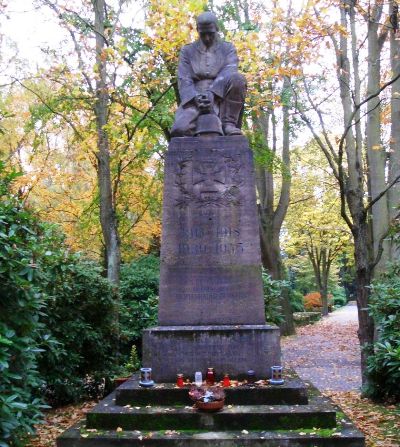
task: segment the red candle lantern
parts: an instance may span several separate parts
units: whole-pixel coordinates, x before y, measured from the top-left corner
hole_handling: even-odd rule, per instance
[[[223,387],[229,387],[230,385],[230,379],[228,375],[229,374],[225,374],[223,380]]]
[[[184,381],[183,374],[177,374],[177,378],[176,383],[177,387],[178,387],[182,388],[184,385]]]

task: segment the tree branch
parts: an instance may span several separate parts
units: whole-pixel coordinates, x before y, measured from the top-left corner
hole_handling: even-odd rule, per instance
[[[383,245],[385,239],[386,239],[390,232],[391,228],[391,226],[390,225],[386,232],[382,235],[379,241],[378,247],[377,254],[374,260],[369,266],[370,269],[373,270],[380,260],[384,250]],[[395,216],[393,217],[392,222],[396,220],[400,217],[400,212]]]
[[[74,123],[64,115],[61,113],[52,108],[36,91],[27,86],[23,83],[21,81],[17,80],[18,83],[24,88],[28,91],[34,94],[42,103],[44,105],[54,114],[58,116],[59,116],[70,125],[74,132],[81,141],[83,140],[83,137],[76,127]]]
[[[373,199],[367,204],[365,208],[365,212],[366,212],[384,196],[394,185],[400,181],[400,173],[386,188]]]

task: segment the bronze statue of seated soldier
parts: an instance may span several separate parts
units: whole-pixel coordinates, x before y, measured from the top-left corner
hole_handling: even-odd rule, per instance
[[[178,70],[178,86],[181,100],[171,132],[172,137],[195,136],[210,131],[217,134],[229,136],[241,135],[241,121],[246,91],[246,80],[238,71],[238,59],[235,47],[231,43],[223,41],[218,37],[217,17],[212,12],[205,12],[197,17],[197,30],[199,34],[199,40],[183,47],[180,54]],[[207,122],[206,127],[211,125],[214,129],[204,129],[204,122]]]

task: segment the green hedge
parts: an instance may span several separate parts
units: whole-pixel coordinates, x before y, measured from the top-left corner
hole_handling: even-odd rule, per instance
[[[159,275],[159,258],[150,254],[121,267],[121,280],[119,292],[120,300],[120,322],[121,350],[125,357],[129,354],[132,345],[136,345],[140,353],[141,348],[142,332],[145,328],[157,325],[158,305]]]
[[[39,359],[39,369],[41,377],[45,380],[45,399],[53,405],[59,405],[100,396],[106,382],[110,381],[117,368],[118,354],[117,312],[112,288],[110,284],[101,274],[101,268],[93,262],[82,260],[76,255],[69,255],[58,263],[48,263],[45,267],[47,282],[45,288],[48,295],[46,302],[46,315],[43,319],[47,332],[57,343],[47,344]]]
[[[98,394],[99,388],[117,367],[117,334],[115,321],[116,311],[112,289],[107,280],[102,277],[100,268],[94,264],[69,253],[63,242],[63,238],[55,227],[40,222],[11,191],[10,186],[17,174],[5,172],[0,164],[0,446],[23,446],[28,434],[33,432],[33,426],[41,420],[41,412],[45,406],[41,397],[45,397],[53,404],[58,405]]]
[[[16,174],[6,174],[0,172],[0,345],[0,446],[16,446],[23,445],[27,433],[33,432],[33,425],[40,421],[43,402],[36,397],[38,390],[43,384],[38,371],[37,358],[42,339],[47,336],[45,326],[41,320],[45,307],[46,297],[41,288],[42,272],[37,267],[38,259],[46,253],[47,239],[51,238],[51,230],[39,223],[30,212],[24,209],[17,198],[10,193],[9,187]]]
[[[366,394],[375,399],[400,401],[400,291],[400,262],[393,265],[381,279],[373,284],[371,296],[371,303],[369,307],[370,313],[374,319],[377,326],[378,334],[378,339],[374,346],[374,354],[368,358],[367,371],[368,372],[369,384],[365,391]]]

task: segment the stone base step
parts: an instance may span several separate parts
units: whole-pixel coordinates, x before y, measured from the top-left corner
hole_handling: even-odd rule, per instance
[[[204,413],[192,407],[192,402],[187,399],[189,387],[180,389],[171,384],[160,384],[150,389],[138,388],[137,377],[124,384],[103,400],[87,414],[86,419],[65,432],[57,441],[57,447],[133,447],[137,446],[206,447],[210,446],[231,447],[365,447],[364,437],[328,398],[323,397],[315,388],[298,380],[295,374],[292,374],[283,387],[260,386],[253,388],[247,385],[226,389],[226,399],[224,409],[216,413]],[[266,402],[284,402],[285,387],[293,400],[306,402],[298,404],[278,405]],[[116,405],[120,403],[129,402],[124,405]]]
[[[285,376],[285,383],[279,386],[269,385],[261,386],[253,385],[244,385],[233,387],[225,388],[226,401],[233,405],[303,405],[308,403],[307,388],[302,380],[296,377],[290,377],[287,372]],[[116,391],[116,405],[124,406],[128,404],[138,406],[144,406],[163,403],[165,406],[185,403],[189,406],[191,403],[188,394],[191,385],[180,388],[175,387],[173,383],[157,384],[155,387],[146,389],[139,386],[138,382],[138,378],[135,374],[132,378],[120,386]]]
[[[225,431],[221,432],[199,431],[174,431],[170,430],[162,431],[126,431],[88,430],[79,423],[64,433],[57,441],[57,447],[166,447],[294,447],[365,447],[364,436],[347,421],[347,425],[342,423],[335,429],[326,429],[287,431]]]
[[[125,430],[177,430],[181,429],[192,430],[200,429],[227,430],[246,429],[250,430],[267,429],[279,429],[318,428],[331,428],[336,426],[336,411],[321,398],[313,397],[308,405],[276,405],[272,406],[262,405],[235,405],[227,404],[222,410],[215,413],[207,413],[197,410],[190,405],[184,406],[150,406],[144,407],[137,405],[133,406],[127,405],[122,407],[114,404],[114,393],[102,401],[87,414],[87,428],[104,429],[115,429],[119,427]]]

